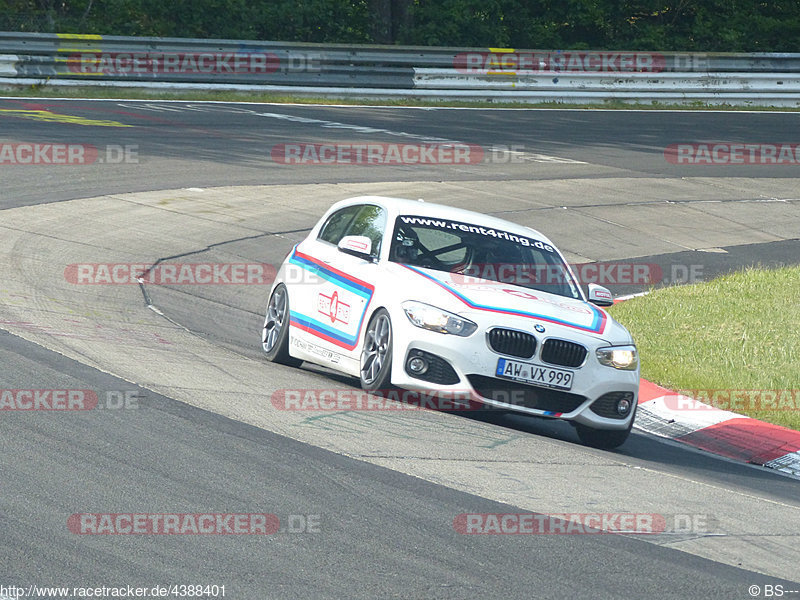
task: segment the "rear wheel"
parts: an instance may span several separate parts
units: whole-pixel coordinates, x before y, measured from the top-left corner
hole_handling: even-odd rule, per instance
[[[273,362],[293,366],[299,366],[302,362],[301,360],[291,357],[289,353],[289,301],[288,292],[284,284],[279,284],[272,292],[267,308],[262,335],[262,347],[266,354],[267,359]]]
[[[375,313],[370,321],[365,334],[365,339],[360,362],[360,380],[362,389],[373,391],[389,389],[391,382],[392,343],[393,339],[391,321],[388,312],[382,308]]]

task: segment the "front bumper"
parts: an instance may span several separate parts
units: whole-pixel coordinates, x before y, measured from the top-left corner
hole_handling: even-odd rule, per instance
[[[541,417],[563,419],[598,429],[619,430],[628,428],[638,400],[639,372],[619,370],[599,364],[595,355],[595,349],[609,344],[600,338],[576,334],[551,325],[543,335],[532,331],[530,322],[481,323],[472,315],[464,315],[479,324],[478,331],[467,337],[437,333],[414,326],[402,314],[393,321],[394,334],[392,383],[400,387],[428,392],[440,392],[448,398],[468,398],[487,409],[497,409]],[[496,377],[495,372],[500,357],[573,372],[572,388],[566,391],[532,385]],[[538,340],[535,354],[530,358],[522,358],[498,353],[490,347],[485,333],[492,327],[505,327],[528,332]],[[543,361],[541,355],[544,341],[549,338],[566,339],[582,344],[589,352],[580,367],[570,367]],[[411,374],[406,366],[410,357],[431,355],[445,365],[437,364],[434,371],[423,376]],[[623,418],[615,410],[616,402],[623,397],[630,400],[631,408]]]

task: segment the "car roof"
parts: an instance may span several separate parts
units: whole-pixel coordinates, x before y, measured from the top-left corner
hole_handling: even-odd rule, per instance
[[[327,214],[349,205],[356,204],[375,204],[386,208],[392,218],[402,214],[436,218],[443,218],[490,227],[529,237],[534,237],[545,243],[553,244],[549,238],[537,230],[494,216],[465,209],[419,200],[382,196],[366,195],[349,198],[338,202],[331,207]]]

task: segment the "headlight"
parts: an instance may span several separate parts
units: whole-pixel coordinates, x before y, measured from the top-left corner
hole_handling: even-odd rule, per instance
[[[596,350],[596,356],[601,364],[618,369],[632,371],[637,369],[638,365],[638,355],[636,347],[632,345],[623,346],[605,347]]]
[[[408,318],[415,326],[441,333],[458,335],[464,337],[471,335],[477,328],[476,323],[452,313],[427,304],[413,301],[406,301],[402,306]]]

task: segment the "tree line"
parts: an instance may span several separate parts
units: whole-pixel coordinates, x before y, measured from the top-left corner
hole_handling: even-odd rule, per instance
[[[0,30],[118,35],[370,44],[548,49],[728,52],[800,52],[800,0],[201,0],[0,0]]]

